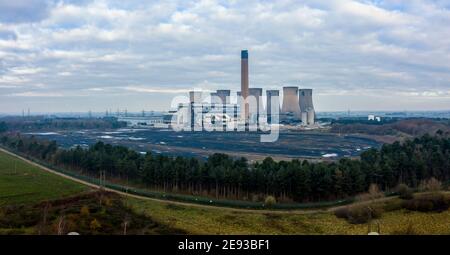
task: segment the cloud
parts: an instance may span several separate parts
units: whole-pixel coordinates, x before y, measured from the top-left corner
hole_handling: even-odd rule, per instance
[[[14,103],[6,104],[2,97],[7,94],[23,95],[20,101],[34,103],[44,111],[56,108],[72,110],[95,101],[101,110],[120,104],[162,109],[168,97],[186,93],[190,88],[199,87],[209,91],[222,88],[240,90],[240,49],[250,49],[250,86],[275,89],[288,84],[313,88],[318,96],[315,100],[317,110],[345,110],[349,108],[377,108],[381,101],[386,108],[401,109],[408,107],[424,109],[450,108],[447,91],[450,83],[450,6],[444,1],[382,1],[330,0],[275,1],[252,0],[222,1],[212,0],[190,1],[180,0],[170,1],[60,0],[36,1],[0,1],[0,83],[2,89],[0,108],[14,111]],[[421,99],[417,105],[407,104],[410,98]],[[66,99],[72,95],[83,95],[72,101]],[[61,96],[48,98],[33,95],[49,95],[53,94]],[[332,105],[327,102],[331,97],[333,101]]]
[[[9,95],[9,96],[18,97],[62,97],[63,95],[64,94],[53,92],[42,92],[29,91],[25,92],[15,93]]]
[[[161,88],[154,87],[136,86],[125,86],[127,87],[122,88],[127,91],[143,93],[156,93],[175,94],[184,94],[189,92],[191,90],[189,89],[181,89]]]

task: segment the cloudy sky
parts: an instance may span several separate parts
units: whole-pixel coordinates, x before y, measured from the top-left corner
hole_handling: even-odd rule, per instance
[[[107,109],[150,110],[167,109],[172,98],[194,88],[209,90],[224,88],[238,90],[240,86],[240,49],[248,49],[250,58],[250,86],[276,90],[285,84],[314,89],[315,105],[318,111],[341,110],[450,110],[450,2],[446,0],[424,1],[415,0],[365,1],[338,0],[334,1],[267,0],[217,1],[211,0],[197,1],[87,0],[71,1],[49,0],[0,0],[0,112],[19,112],[28,108],[35,112],[103,111]]]

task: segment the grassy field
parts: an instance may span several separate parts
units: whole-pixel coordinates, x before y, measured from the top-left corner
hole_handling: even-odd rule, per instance
[[[200,208],[168,204],[152,201],[145,201],[129,198],[126,202],[138,212],[150,215],[157,221],[193,234],[358,234],[363,235],[368,234],[369,224],[350,224],[346,220],[335,217],[333,213],[326,211],[302,214],[286,213],[241,212],[209,208]],[[385,212],[380,219],[372,223],[372,231],[377,231],[377,222],[379,223],[381,234],[450,234],[450,211],[435,213],[412,212],[400,209],[392,211]],[[388,203],[398,203],[399,199],[394,199]]]
[[[37,203],[46,200],[58,199],[90,190],[85,186],[44,171],[17,158],[0,151],[0,206],[12,204],[16,205],[23,204]]]

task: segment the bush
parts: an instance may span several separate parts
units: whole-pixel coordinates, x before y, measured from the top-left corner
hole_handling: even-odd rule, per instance
[[[344,207],[342,207],[335,210],[334,213],[337,218],[341,218],[346,219],[348,216],[348,206]]]
[[[381,217],[383,210],[381,209],[383,208],[364,205],[352,205],[354,206],[349,206],[340,208],[336,210],[335,211],[334,213],[337,218],[345,218],[349,223],[354,224],[362,224],[367,223],[372,219],[377,219]]]
[[[276,200],[275,197],[271,196],[267,196],[265,200],[265,206],[269,207],[269,208],[274,206],[276,204]]]
[[[403,208],[413,211],[428,212],[441,212],[447,210],[450,206],[450,198],[445,195],[446,194],[440,193],[433,193],[431,194],[427,194],[416,197],[403,203]]]
[[[84,217],[86,217],[90,215],[90,210],[88,206],[87,205],[83,205],[80,210],[80,215]]]
[[[413,193],[412,189],[411,189],[405,184],[401,184],[397,187],[397,191],[398,193],[400,198],[402,199],[406,199],[408,200],[413,198]]]
[[[429,179],[420,182],[419,189],[421,191],[427,191],[436,192],[442,190],[442,186],[441,182],[433,177]]]
[[[101,225],[100,222],[96,219],[94,218],[90,223],[89,227],[90,227],[91,230],[95,231],[99,229],[100,227],[101,229]]]
[[[367,193],[359,194],[360,195],[356,196],[356,200],[361,201],[367,201],[376,199],[384,197],[384,193],[380,191],[378,185],[374,184],[370,184],[369,188]]]

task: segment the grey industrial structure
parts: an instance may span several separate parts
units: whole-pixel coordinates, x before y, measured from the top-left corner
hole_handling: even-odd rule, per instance
[[[237,91],[237,98],[236,103],[231,103],[231,90],[221,89],[210,93],[210,101],[206,102],[201,91],[189,91],[189,103],[179,105],[177,111],[170,113],[172,117],[178,113],[180,116],[183,111],[189,115],[182,118],[178,118],[177,122],[188,120],[190,128],[199,127],[203,128],[206,123],[212,124],[219,127],[224,127],[230,122],[239,123],[244,126],[255,124],[259,127],[261,122],[272,124],[274,119],[281,121],[283,123],[300,123],[305,126],[310,126],[315,124],[315,112],[312,97],[312,89],[300,89],[296,86],[289,86],[283,87],[283,99],[280,111],[280,90],[267,90],[265,109],[263,103],[263,88],[249,88],[248,50],[241,50],[241,91]],[[169,117],[165,115],[164,120],[158,121],[157,118],[152,118],[146,123],[150,125],[159,124],[167,124]],[[128,122],[137,123],[142,123],[142,119],[133,120],[127,119]],[[274,114],[279,115],[274,118]]]
[[[258,123],[264,118],[268,123],[272,123],[272,114],[278,114],[277,119],[282,122],[289,123],[301,122],[302,125],[309,126],[315,124],[315,112],[312,97],[312,89],[300,89],[296,86],[289,86],[283,87],[283,98],[280,110],[280,90],[266,90],[266,104],[264,109],[263,100],[263,88],[253,88],[249,87],[249,72],[248,67],[249,59],[247,50],[241,50],[241,90],[237,92],[237,102],[234,104],[230,104],[231,91],[223,89],[210,93],[211,101],[202,104],[201,111],[203,115],[210,113],[229,115],[228,118],[221,119],[232,119],[247,124]],[[194,105],[194,101],[191,94],[191,105]],[[194,114],[195,111],[191,109],[190,112]],[[230,108],[232,113],[230,116]]]

